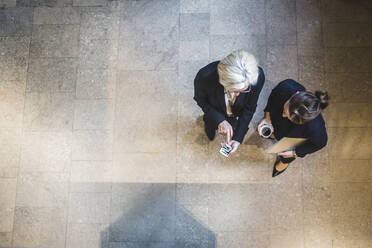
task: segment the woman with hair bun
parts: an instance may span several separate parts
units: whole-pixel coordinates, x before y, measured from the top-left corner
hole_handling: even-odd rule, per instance
[[[303,157],[308,154],[316,152],[326,146],[327,142],[327,134],[324,120],[320,112],[327,107],[329,98],[326,92],[317,91],[314,93],[308,91],[299,83],[291,79],[287,79],[279,83],[272,91],[270,95],[265,110],[265,117],[260,123],[258,129],[262,125],[269,125],[273,130],[274,137],[278,140],[284,137],[301,138],[306,138],[306,141],[292,150],[278,153],[276,161],[274,165],[272,177],[274,177],[285,171],[290,163],[294,161],[296,157]]]
[[[255,57],[251,54],[243,50],[236,50],[220,61],[216,61],[209,64],[202,68],[197,74],[194,81],[194,99],[197,103],[204,113],[203,119],[206,134],[209,139],[213,141],[217,128],[219,133],[226,137],[226,141],[232,148],[231,153],[235,152],[242,141],[248,130],[248,126],[256,109],[258,98],[263,86],[265,79],[263,70],[259,67]]]

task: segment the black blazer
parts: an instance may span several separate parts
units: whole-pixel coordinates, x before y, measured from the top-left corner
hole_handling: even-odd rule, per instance
[[[290,78],[279,83],[272,91],[270,95],[264,112],[269,112],[270,114],[272,124],[274,128],[274,135],[279,141],[282,137],[305,138],[309,139],[294,150],[299,157],[303,157],[307,154],[309,154],[321,149],[327,144],[327,134],[324,120],[321,114],[320,114],[314,119],[304,124],[300,125],[293,123],[287,118],[282,117],[284,103],[294,94],[298,91],[306,91],[305,87]]]
[[[219,82],[219,78],[217,68],[219,61],[215,61],[202,68],[197,74],[194,80],[194,99],[201,108],[207,118],[213,122],[214,128],[217,128],[218,124],[227,119],[226,106],[224,92],[224,87]],[[238,117],[237,126],[232,139],[242,143],[244,137],[248,130],[248,126],[256,109],[258,98],[264,84],[265,78],[262,68],[259,68],[259,74],[257,83],[253,85],[250,92],[246,93],[240,93],[232,107],[232,112],[234,116]]]

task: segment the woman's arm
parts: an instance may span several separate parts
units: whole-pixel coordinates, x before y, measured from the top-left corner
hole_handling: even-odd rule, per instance
[[[271,123],[271,121],[270,112],[265,112],[264,114],[264,118],[265,118],[267,122]]]
[[[324,126],[320,126],[311,130],[311,135],[308,139],[307,141],[295,148],[296,155],[300,157],[303,157],[307,155],[315,152],[321,149],[326,146],[328,139],[328,138],[325,127]]]
[[[249,124],[256,110],[258,100],[259,96],[264,84],[265,78],[264,74],[262,69],[261,69],[257,84],[257,87],[252,97],[250,97],[242,112],[241,116],[239,118],[237,125],[237,129],[232,139],[239,142],[240,144],[243,140],[246,133],[247,133]]]
[[[210,105],[208,101],[207,91],[203,88],[203,81],[200,77],[198,73],[196,77],[194,80],[194,99],[201,108],[205,115],[207,115],[210,120],[214,120],[216,126],[217,128],[218,124],[225,120],[225,116]]]
[[[257,133],[258,131],[261,127],[262,125],[266,125],[265,124],[270,126],[273,131],[274,129],[271,121],[270,112],[265,112],[264,114],[264,118],[260,121],[257,127]]]

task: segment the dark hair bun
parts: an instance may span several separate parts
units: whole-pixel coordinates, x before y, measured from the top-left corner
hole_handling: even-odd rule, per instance
[[[317,91],[315,91],[315,96],[319,99],[320,103],[320,107],[321,109],[325,109],[328,105],[328,102],[330,98],[329,97],[327,92]]]

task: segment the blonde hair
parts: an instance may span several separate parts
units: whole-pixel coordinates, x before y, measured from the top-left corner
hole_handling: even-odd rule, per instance
[[[224,87],[228,91],[232,91],[241,90],[246,88],[250,85],[254,85],[257,81],[258,75],[258,63],[254,56],[246,51],[242,50],[238,50],[233,52],[220,61],[218,65],[218,69],[219,81]]]

